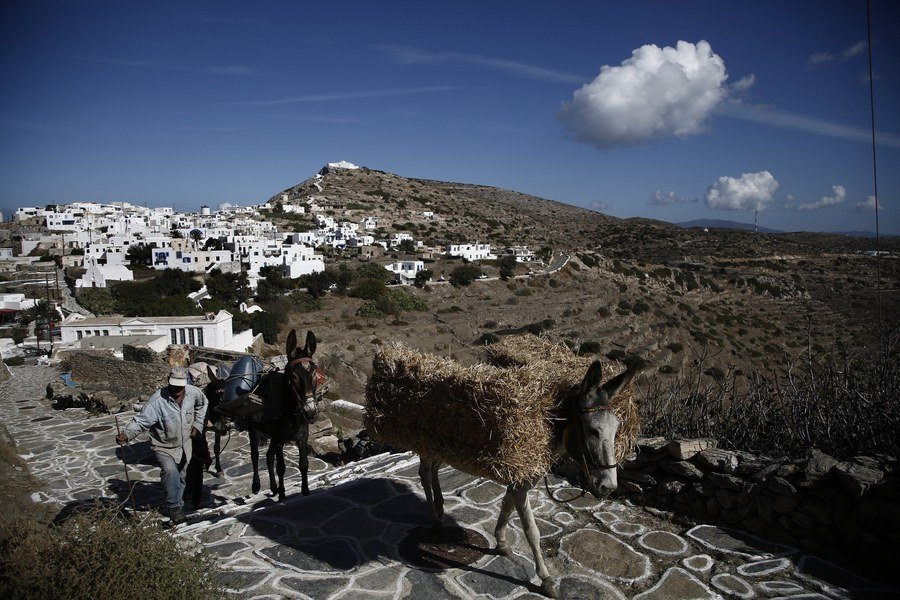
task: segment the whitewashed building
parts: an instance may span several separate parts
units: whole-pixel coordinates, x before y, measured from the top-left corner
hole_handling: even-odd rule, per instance
[[[106,288],[109,281],[133,281],[133,272],[124,265],[120,263],[99,264],[95,261],[91,261],[85,268],[85,273],[76,282],[76,287],[80,288],[85,287],[93,287]]]
[[[88,318],[77,314],[71,314],[60,323],[61,342],[65,344],[78,341],[91,336],[109,336],[166,335],[172,344],[188,344],[210,348],[242,352],[252,345],[255,339],[251,329],[235,335],[232,330],[232,315],[223,309],[216,314],[209,314],[197,316],[151,317],[134,317],[112,316]]]
[[[491,251],[491,244],[448,244],[445,249],[445,255],[460,257],[470,261],[483,260],[492,260],[498,258]]]
[[[399,261],[384,266],[387,270],[401,277],[404,284],[414,280],[417,273],[420,271],[424,270],[424,261]]]

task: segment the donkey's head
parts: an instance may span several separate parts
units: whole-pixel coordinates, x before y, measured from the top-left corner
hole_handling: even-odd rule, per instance
[[[226,417],[218,412],[218,407],[222,404],[224,397],[224,392],[227,380],[227,368],[225,368],[226,373],[220,373],[218,369],[208,364],[207,371],[210,381],[204,388],[204,394],[208,400],[209,404],[207,412],[207,420],[213,430],[217,433],[222,434],[226,432],[228,428],[228,422]]]
[[[617,488],[617,466],[615,440],[620,424],[620,420],[613,410],[612,402],[614,398],[631,380],[638,370],[631,368],[602,384],[602,367],[600,361],[595,361],[589,368],[578,390],[577,398],[573,407],[575,411],[575,435],[569,438],[577,447],[569,447],[570,455],[584,474],[589,491],[599,498],[606,495]]]
[[[302,348],[298,348],[296,331],[292,329],[287,339],[286,352],[288,363],[285,369],[286,384],[289,401],[294,400],[308,422],[314,421],[318,410],[315,397],[319,373],[317,365],[312,359],[316,349],[317,341],[312,331],[307,332],[305,344]]]

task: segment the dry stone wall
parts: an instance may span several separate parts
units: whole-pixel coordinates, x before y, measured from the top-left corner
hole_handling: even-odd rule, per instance
[[[74,380],[80,383],[85,390],[109,390],[122,400],[145,398],[165,383],[170,368],[166,362],[161,359],[151,362],[124,361],[115,357],[110,351],[96,350],[80,350],[72,353],[68,358]]]
[[[692,439],[668,441],[662,438],[639,439],[638,452],[624,462],[619,474],[619,493],[644,504],[690,517],[734,526],[826,555],[849,554],[876,556],[893,553],[900,542],[900,482],[896,457],[855,457],[851,460],[839,461],[815,449],[801,460],[767,458],[744,452],[719,449],[715,439]]]

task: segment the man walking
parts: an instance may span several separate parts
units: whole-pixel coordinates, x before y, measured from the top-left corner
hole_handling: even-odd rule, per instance
[[[165,510],[174,526],[185,521],[182,497],[185,485],[185,469],[191,457],[192,447],[191,438],[202,434],[208,405],[207,399],[199,388],[189,385],[187,368],[175,367],[170,372],[167,386],[159,389],[151,396],[144,407],[115,439],[118,444],[125,444],[144,432],[149,432],[152,446],[161,468],[161,481],[166,494]]]

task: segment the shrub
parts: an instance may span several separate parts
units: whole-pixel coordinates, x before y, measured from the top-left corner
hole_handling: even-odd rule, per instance
[[[367,300],[374,300],[386,293],[387,288],[384,279],[367,278],[359,281],[349,292],[349,296]]]
[[[6,358],[2,361],[8,366],[20,366],[24,365],[24,361],[25,361],[24,357],[20,356],[16,356],[12,357]]]
[[[678,353],[683,351],[683,346],[681,343],[677,342],[671,342],[666,346],[668,349],[674,353]]]
[[[612,313],[611,312],[609,308],[605,306],[603,306],[598,309],[598,315],[602,318],[606,318],[610,317]]]
[[[500,336],[490,332],[484,332],[475,342],[480,345],[488,345],[496,343],[500,341]]]
[[[115,314],[118,310],[118,304],[109,289],[105,288],[82,288],[78,293],[77,298],[77,302],[87,310],[97,315],[106,315]]]
[[[579,354],[594,354],[598,353],[602,350],[602,346],[599,342],[595,341],[585,341],[580,345],[579,350]]]
[[[88,599],[120,596],[125,593],[129,596],[147,598],[178,598],[215,599],[225,595],[216,582],[220,572],[215,562],[204,552],[197,553],[184,547],[175,537],[162,533],[154,523],[130,521],[118,516],[112,509],[97,509],[68,519],[58,526],[48,527],[31,524],[5,524],[3,533],[4,543],[0,545],[0,598],[57,598]]]
[[[463,265],[456,268],[451,272],[450,279],[450,283],[456,287],[465,286],[469,285],[482,274],[482,270],[478,266],[472,265]]]
[[[320,299],[313,296],[307,292],[296,290],[291,293],[290,297],[291,299],[298,309],[304,312],[311,312],[319,310],[323,307]]]

